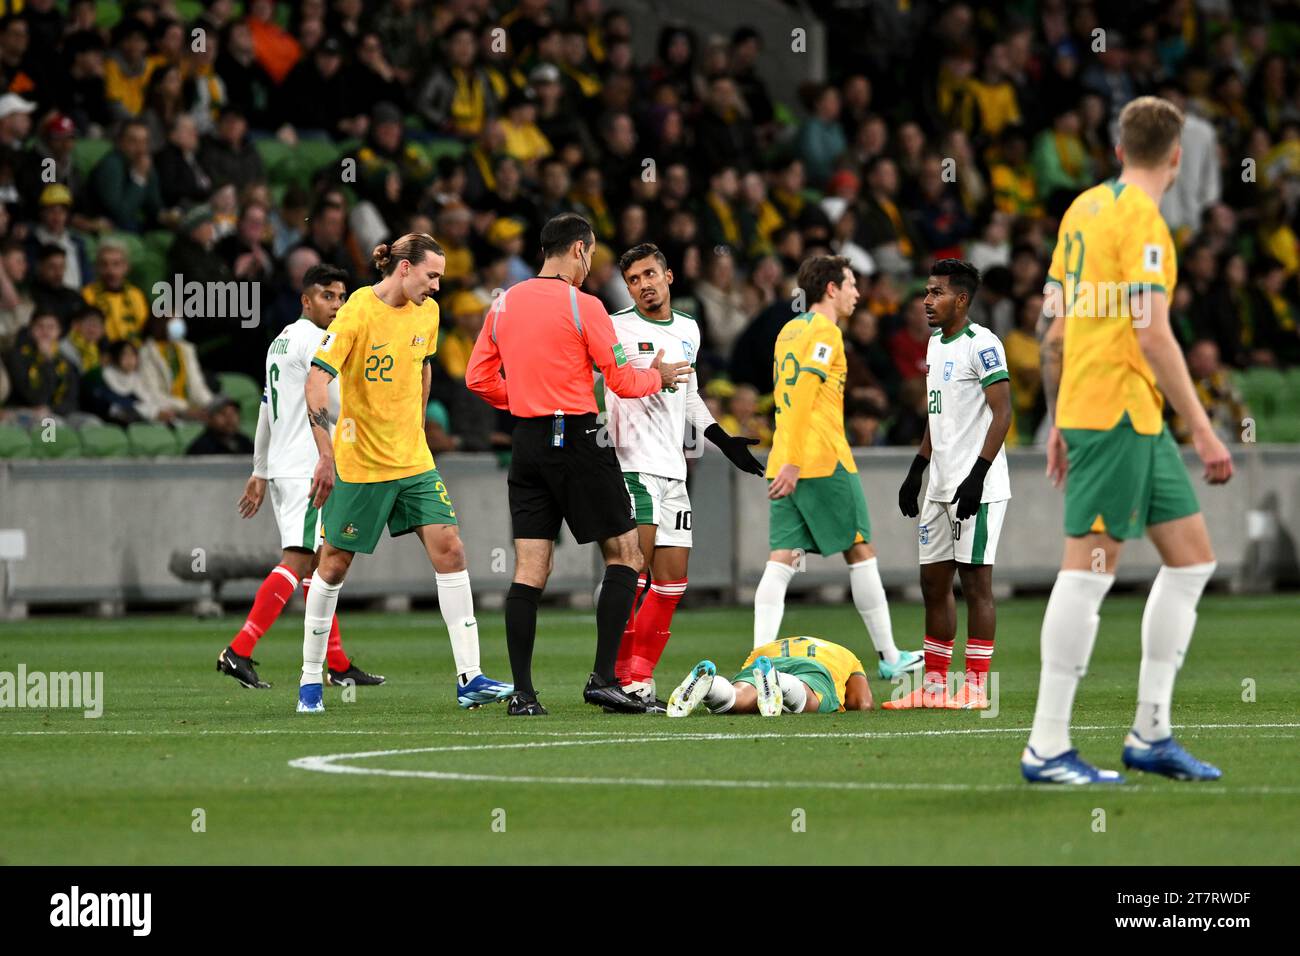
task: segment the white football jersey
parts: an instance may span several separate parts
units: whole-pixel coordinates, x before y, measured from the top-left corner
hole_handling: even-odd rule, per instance
[[[941,331],[934,333],[927,346],[927,403],[929,430],[932,449],[926,498],[950,503],[959,485],[968,475],[983,446],[993,415],[984,394],[984,387],[1009,378],[1004,350],[1001,342],[990,330],[975,323],[970,323],[950,338],[944,338]],[[981,502],[1002,501],[1011,497],[1005,448],[1000,448],[986,475]]]
[[[621,398],[605,387],[606,428],[615,446],[622,470],[684,480],[687,474],[684,445],[687,440],[686,427],[688,422],[695,426],[696,434],[691,437],[692,447],[698,450],[704,441],[703,431],[715,421],[697,391],[697,378],[693,375],[688,381],[670,392],[666,390],[641,398]],[[686,314],[670,310],[671,320],[661,322],[646,318],[634,307],[614,313],[611,317],[616,335],[630,363],[636,368],[650,368],[659,350],[663,351],[662,363],[687,361],[694,367],[700,343],[699,323]]]
[[[309,320],[302,317],[284,328],[269,346],[266,358],[266,375],[263,398],[270,428],[270,437],[267,455],[267,478],[294,478],[311,477],[318,459],[318,451],[311,433],[306,407],[305,384],[312,359],[326,332]],[[337,377],[329,383],[328,410],[332,422],[337,421],[340,407],[340,392]]]

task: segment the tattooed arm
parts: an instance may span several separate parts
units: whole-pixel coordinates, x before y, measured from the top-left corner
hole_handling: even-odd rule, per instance
[[[331,423],[328,411],[328,385],[333,376],[318,365],[313,365],[309,370],[305,388],[306,404],[312,435],[317,447],[319,456],[309,493],[314,507],[321,507],[332,490],[335,478],[334,451],[329,429]]]

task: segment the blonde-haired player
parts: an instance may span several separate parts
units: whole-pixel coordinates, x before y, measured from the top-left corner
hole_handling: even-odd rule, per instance
[[[373,263],[381,274],[380,282],[356,290],[337,314],[317,348],[305,386],[308,416],[319,454],[310,490],[313,506],[321,507],[324,543],[307,601],[298,712],[323,712],[321,676],[329,627],[342,583],[356,553],[372,553],[386,524],[391,537],[414,532],[435,568],[439,608],[449,632],[457,673],[456,700],[466,708],[510,695],[512,685],[487,678],[479,668],[479,643],[464,549],[450,496],[433,460],[423,429],[439,325],[439,307],[433,298],[445,268],[444,251],[430,235],[410,233],[390,245],[382,244],[373,251]],[[342,382],[340,420],[331,441],[326,387],[333,377]]]
[[[716,665],[708,660],[699,662],[670,696],[666,711],[669,717],[687,717],[702,703],[711,714],[757,714],[772,717],[783,713],[830,713],[872,709],[872,698],[863,663],[848,649],[833,642],[810,636],[798,636],[775,640],[755,648],[741,665],[741,671],[728,681],[716,679]]]
[[[1191,427],[1192,442],[1209,484],[1224,484],[1233,474],[1231,455],[1214,432],[1195,391],[1168,319],[1177,274],[1174,245],[1157,203],[1178,174],[1183,114],[1167,100],[1140,96],[1122,110],[1117,155],[1123,167],[1118,178],[1095,186],[1077,197],[1062,219],[1048,280],[1045,314],[1052,318],[1043,343],[1043,376],[1052,422],[1048,448],[1048,475],[1058,486],[1065,481],[1065,554],[1043,618],[1040,686],[1031,734],[1020,765],[1030,782],[1082,784],[1123,782],[1121,774],[1087,764],[1071,745],[1069,730],[1074,695],[1087,666],[1099,626],[1099,612],[1125,541],[1147,534],[1162,558],[1141,622],[1142,655],[1136,716],[1121,757],[1127,767],[1185,780],[1217,780],[1220,770],[1189,755],[1171,736],[1170,712],[1174,682],[1192,637],[1198,600],[1216,565],[1206,525],[1177,447],[1162,419],[1164,397]]]

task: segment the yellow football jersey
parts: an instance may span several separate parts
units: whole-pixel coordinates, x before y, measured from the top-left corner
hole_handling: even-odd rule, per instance
[[[800,478],[829,477],[840,463],[852,474],[857,471],[845,434],[843,404],[847,365],[842,333],[833,321],[820,313],[810,312],[792,319],[784,326],[775,343],[774,362],[776,430],[765,473],[772,479],[787,462],[800,467]]]
[[[1110,180],[1081,193],[1070,206],[1061,223],[1048,280],[1062,286],[1066,315],[1063,367],[1056,412],[1057,427],[1104,430],[1115,427],[1127,411],[1134,429],[1141,434],[1158,434],[1162,427],[1162,400],[1154,375],[1141,350],[1130,308],[1129,291],[1139,286],[1164,293],[1171,304],[1177,275],[1174,242],[1154,200],[1140,188]]]
[[[807,658],[818,662],[825,666],[833,681],[841,704],[839,710],[843,711],[848,678],[855,674],[865,674],[865,666],[849,649],[835,643],[815,637],[800,636],[775,640],[755,648],[742,664],[741,671],[751,667],[758,657],[765,656],[772,658]]]
[[[436,351],[440,309],[431,297],[418,306],[411,302],[397,309],[380,300],[370,286],[356,290],[341,308],[326,332],[312,362],[339,377],[342,407],[334,436],[335,467],[341,480],[356,483],[382,482],[412,476],[435,468],[425,436],[422,375],[424,361]]]

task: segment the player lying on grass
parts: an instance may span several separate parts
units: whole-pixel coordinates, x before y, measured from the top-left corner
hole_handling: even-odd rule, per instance
[[[240,515],[247,520],[258,512],[269,489],[273,513],[281,536],[282,558],[259,587],[252,608],[238,633],[217,659],[217,669],[248,688],[266,689],[272,686],[258,677],[251,655],[258,640],[270,629],[301,582],[304,594],[308,594],[321,540],[320,512],[310,499],[311,478],[318,456],[305,406],[304,389],[310,363],[323,334],[347,298],[346,274],[336,266],[316,265],[305,273],[301,298],[302,316],[279,333],[267,350],[264,392],[257,425],[253,471],[238,505]],[[336,614],[331,618],[326,650],[327,680],[334,684],[376,685],[384,683],[384,676],[368,674],[355,666],[344,652]],[[338,382],[331,382],[328,396],[329,416],[337,422],[339,406]]]
[[[668,717],[687,717],[702,703],[711,714],[758,714],[769,717],[779,716],[783,711],[793,713],[829,713],[872,709],[872,698],[863,663],[846,647],[814,637],[800,636],[772,641],[754,649],[731,680],[717,680],[715,663],[707,660],[699,662],[670,696],[667,707]]]

